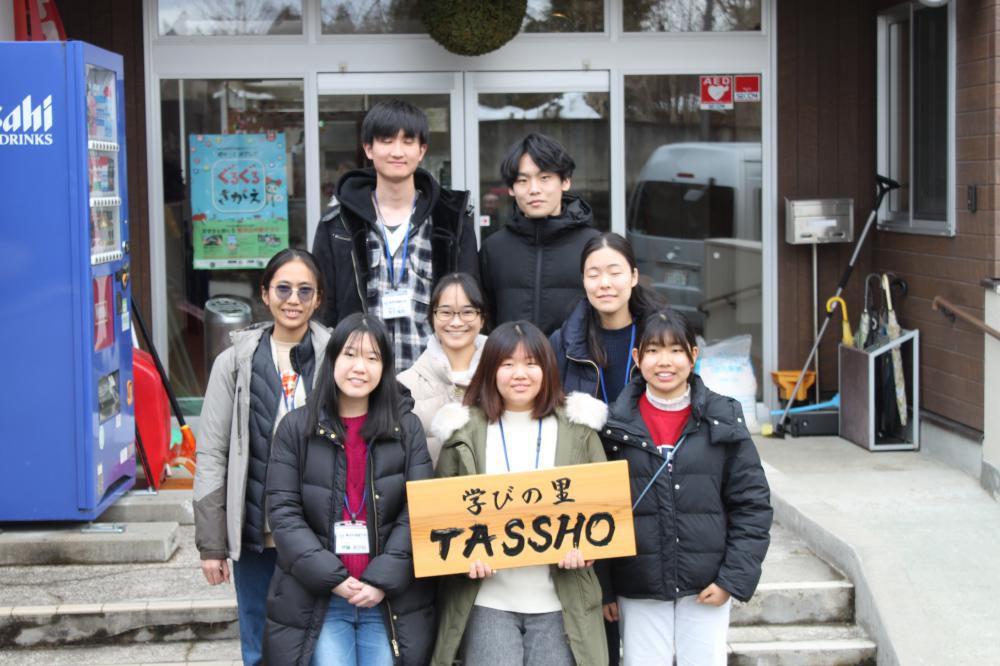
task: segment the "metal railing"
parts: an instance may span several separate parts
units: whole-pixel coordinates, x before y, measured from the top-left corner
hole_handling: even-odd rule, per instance
[[[1000,331],[988,325],[982,320],[963,311],[946,299],[939,296],[935,296],[932,302],[932,309],[940,312],[951,321],[954,322],[956,318],[960,319],[982,332],[990,335],[1000,341]]]

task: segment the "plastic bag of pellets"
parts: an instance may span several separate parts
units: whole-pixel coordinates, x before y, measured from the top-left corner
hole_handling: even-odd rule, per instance
[[[760,433],[760,426],[757,419],[756,408],[757,383],[751,360],[752,335],[744,334],[708,344],[702,338],[698,338],[700,352],[697,361],[696,370],[707,387],[718,394],[730,397],[741,403],[745,422],[751,433]]]

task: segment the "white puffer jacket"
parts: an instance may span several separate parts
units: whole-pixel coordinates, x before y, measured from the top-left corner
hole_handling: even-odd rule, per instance
[[[446,404],[461,402],[472,376],[477,368],[486,336],[479,334],[474,342],[476,349],[468,371],[460,380],[453,380],[451,368],[447,357],[438,339],[432,335],[428,341],[427,347],[411,367],[398,375],[397,380],[409,389],[415,402],[414,412],[419,418],[423,426],[432,460],[436,468],[439,453],[443,442],[431,433],[431,424],[438,411]]]

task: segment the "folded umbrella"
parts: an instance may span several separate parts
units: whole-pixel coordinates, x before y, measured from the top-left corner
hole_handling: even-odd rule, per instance
[[[896,399],[896,404],[899,412],[900,424],[905,427],[907,423],[907,404],[903,365],[900,349],[897,345],[891,352]],[[901,329],[892,305],[892,300],[889,277],[883,273],[882,278],[882,286],[886,301],[886,307],[888,315],[887,330],[888,337],[891,342],[901,336]]]

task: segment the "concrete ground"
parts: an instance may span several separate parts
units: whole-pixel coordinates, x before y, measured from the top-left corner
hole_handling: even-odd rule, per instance
[[[769,478],[777,519],[805,540],[816,553],[846,573],[855,584],[857,620],[878,643],[878,664],[911,666],[972,665],[1000,664],[1000,506],[971,477],[917,452],[869,452],[839,438],[756,439]]]

